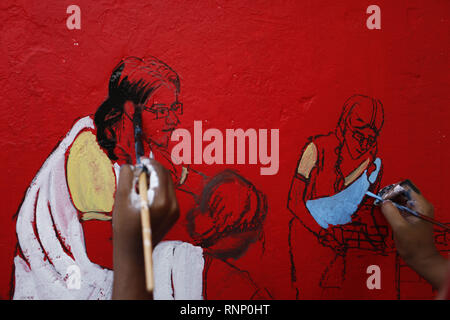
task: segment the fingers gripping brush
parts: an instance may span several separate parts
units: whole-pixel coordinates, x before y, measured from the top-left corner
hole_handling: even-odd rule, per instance
[[[407,207],[392,201],[391,201],[395,207],[416,217],[424,220],[428,222],[436,225],[446,230],[450,230],[450,227],[434,219],[422,214]],[[373,193],[367,190],[366,195],[367,195],[381,202],[386,201],[382,197]]]

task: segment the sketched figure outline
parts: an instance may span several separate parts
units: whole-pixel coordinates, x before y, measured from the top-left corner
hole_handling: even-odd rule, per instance
[[[346,257],[349,250],[357,249],[382,254],[386,254],[389,249],[386,242],[389,234],[387,227],[377,220],[372,203],[364,195],[366,190],[378,191],[383,171],[381,160],[377,157],[378,151],[377,140],[384,122],[384,111],[381,101],[356,93],[345,101],[335,130],[328,133],[311,136],[303,147],[290,185],[287,203],[287,207],[292,216],[289,225],[288,241],[290,262],[291,279],[296,291],[296,298],[299,298],[298,278],[296,262],[295,230],[302,229],[317,239],[320,245],[332,249],[333,257],[322,273],[319,284],[323,288],[340,288],[346,276]],[[362,180],[368,181],[358,190],[363,195],[353,198],[353,203],[345,203],[350,197],[344,197],[340,200],[335,198]],[[348,216],[344,216],[330,212],[331,223],[320,222],[320,214],[326,214],[324,207],[339,209]],[[330,269],[336,269],[334,277],[341,278],[337,282],[330,274]],[[331,205],[333,201],[339,202],[335,206]],[[311,209],[319,211],[313,215]],[[310,204],[317,202],[316,208]]]

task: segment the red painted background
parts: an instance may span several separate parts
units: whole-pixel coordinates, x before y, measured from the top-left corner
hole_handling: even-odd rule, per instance
[[[329,132],[335,128],[344,101],[356,92],[379,98],[384,104],[385,123],[378,141],[379,153],[384,165],[383,186],[410,177],[435,206],[437,220],[450,221],[447,181],[450,177],[448,166],[450,162],[449,91],[449,22],[450,2],[446,0],[420,1],[360,1],[128,1],[124,2],[94,1],[7,1],[0,1],[0,142],[2,175],[0,186],[1,201],[0,226],[0,298],[8,299],[15,242],[15,224],[12,217],[33,177],[59,140],[71,127],[76,118],[93,113],[107,96],[107,84],[112,70],[122,57],[153,55],[170,65],[181,76],[181,96],[185,109],[180,126],[192,130],[194,120],[203,120],[204,128],[275,128],[280,128],[280,170],[276,176],[259,176],[259,165],[233,166],[268,196],[269,209],[265,229],[265,253],[262,259],[250,250],[241,262],[258,282],[270,290],[273,297],[279,299],[293,298],[287,244],[287,228],[290,215],[285,206],[290,183],[302,147],[309,136]],[[374,256],[366,264],[350,269],[350,284],[334,298],[396,298],[393,264],[384,264],[384,257]],[[367,290],[365,268],[371,264],[380,264],[382,273],[382,290]],[[366,29],[366,9],[371,3],[381,7],[382,31]],[[66,29],[66,7],[75,3],[81,7],[81,30]],[[314,257],[314,246],[304,249],[305,264],[322,265],[321,257]],[[307,289],[314,297],[321,298],[321,289],[313,286]],[[223,168],[203,165],[196,168],[208,172],[218,171]],[[410,293],[432,298],[418,287],[410,289]],[[184,228],[183,216],[171,237],[177,238],[176,231]]]

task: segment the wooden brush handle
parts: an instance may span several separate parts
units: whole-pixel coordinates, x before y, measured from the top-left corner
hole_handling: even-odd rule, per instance
[[[153,269],[152,258],[152,238],[151,229],[150,212],[148,204],[147,183],[147,176],[145,171],[140,174],[139,179],[139,192],[141,199],[141,216],[142,234],[144,257],[145,268],[146,284],[146,288],[148,292],[152,292],[154,287]]]

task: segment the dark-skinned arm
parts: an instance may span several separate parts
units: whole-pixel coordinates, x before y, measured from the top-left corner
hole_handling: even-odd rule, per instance
[[[448,262],[439,252],[434,244],[433,225],[426,221],[399,211],[390,200],[407,206],[415,211],[432,218],[434,217],[434,207],[408,179],[403,182],[398,184],[401,188],[393,188],[393,192],[386,193],[383,197],[385,201],[381,205],[381,209],[383,213],[393,230],[395,243],[398,253],[408,265],[432,285],[435,289],[439,290],[445,285],[448,267]]]
[[[146,291],[145,282],[145,271],[140,214],[140,204],[133,203],[132,196],[132,188],[135,188],[135,169],[128,165],[122,165],[120,172],[118,186],[115,197],[115,203],[113,213],[113,258],[114,278],[112,299],[126,300],[131,299],[153,299],[152,294]],[[159,185],[154,189],[155,195],[150,208],[152,231],[152,246],[156,246],[175,223],[179,216],[179,209],[172,180],[169,171],[156,161],[150,158],[149,162],[153,169],[150,174],[157,174]]]

